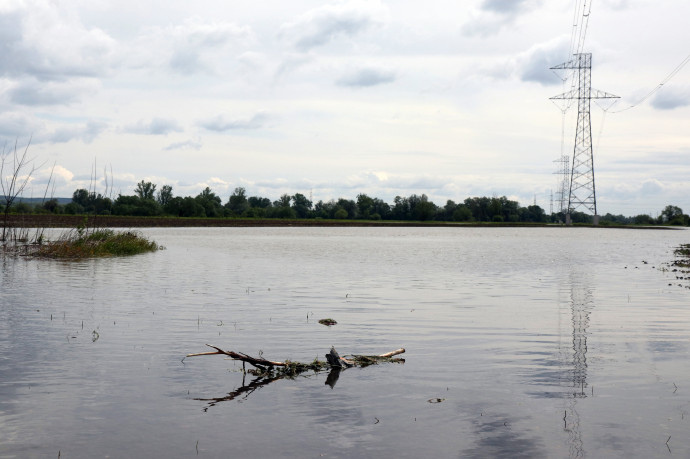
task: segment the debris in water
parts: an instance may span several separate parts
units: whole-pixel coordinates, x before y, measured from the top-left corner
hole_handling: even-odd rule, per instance
[[[338,322],[333,319],[329,318],[325,319],[322,319],[318,321],[320,324],[328,326],[336,325],[337,323]]]

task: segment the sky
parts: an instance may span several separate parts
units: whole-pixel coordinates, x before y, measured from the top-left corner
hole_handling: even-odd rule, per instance
[[[394,197],[425,194],[438,205],[475,196],[507,196],[525,206],[535,202],[549,212],[558,181],[556,159],[573,151],[576,107],[566,110],[549,98],[570,90],[553,67],[568,61],[577,0],[358,1],[267,0],[256,2],[217,0],[112,0],[0,0],[0,138],[6,154],[30,144],[28,154],[37,166],[24,196],[43,197],[53,170],[48,195],[69,198],[78,187],[112,195],[132,194],[139,180],[173,186],[173,195],[196,196],[207,186],[225,201],[237,186],[245,188],[247,195],[278,199],[279,195],[301,193],[315,201],[370,195],[392,203]],[[690,214],[690,64],[682,68],[655,93],[643,99],[690,55],[690,3],[685,0],[592,0],[583,51],[593,54],[592,87],[621,97],[619,101],[593,100],[591,113],[598,214],[657,215],[667,204],[677,205]]]

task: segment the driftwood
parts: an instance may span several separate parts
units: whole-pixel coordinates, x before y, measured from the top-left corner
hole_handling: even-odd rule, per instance
[[[339,356],[333,346],[328,354],[326,354],[326,363],[317,359],[311,362],[307,363],[287,361],[281,362],[268,360],[261,357],[257,358],[244,353],[224,350],[216,346],[208,344],[206,345],[216,350],[211,352],[187,354],[188,357],[211,355],[225,355],[235,360],[252,365],[256,370],[247,371],[253,374],[260,375],[266,375],[275,372],[284,376],[294,376],[306,371],[312,370],[317,372],[331,368],[335,368],[342,369],[354,366],[366,366],[383,362],[393,362],[404,363],[404,359],[393,359],[394,356],[404,353],[405,349],[401,348],[391,352],[379,355],[355,355],[348,359]]]
[[[194,398],[200,401],[209,402],[204,411],[218,403],[235,400],[239,398],[243,400],[260,388],[278,380],[286,378],[292,378],[307,371],[312,371],[316,373],[326,370],[330,370],[325,384],[333,388],[337,382],[341,372],[347,368],[358,366],[362,367],[385,362],[405,363],[404,359],[394,357],[405,352],[403,348],[387,353],[379,355],[353,355],[348,358],[341,357],[333,347],[326,356],[327,362],[316,359],[312,362],[306,363],[287,361],[281,362],[268,360],[261,357],[257,358],[240,352],[227,351],[215,346],[208,344],[206,345],[216,350],[209,352],[188,354],[187,357],[211,355],[226,355],[232,360],[243,361],[243,367],[248,363],[255,368],[248,370],[244,369],[244,375],[248,373],[257,377],[247,384],[243,376],[242,386],[224,396],[215,398]]]

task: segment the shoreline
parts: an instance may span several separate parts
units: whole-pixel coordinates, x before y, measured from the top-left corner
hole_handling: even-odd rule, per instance
[[[563,224],[540,223],[447,222],[432,221],[428,222],[396,221],[344,220],[312,219],[278,219],[214,218],[149,217],[125,216],[97,216],[71,215],[37,214],[10,214],[6,225],[11,228],[74,228],[84,224],[86,218],[86,226],[113,228],[200,227],[362,227],[436,227],[459,228],[473,227],[494,228],[530,228],[539,227],[568,228]],[[658,230],[680,230],[686,227],[615,225],[606,225],[576,224],[571,227],[631,229]]]

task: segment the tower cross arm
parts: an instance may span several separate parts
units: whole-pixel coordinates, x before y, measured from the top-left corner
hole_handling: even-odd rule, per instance
[[[621,97],[595,89],[591,89],[590,94],[586,97],[582,97],[579,89],[574,89],[565,93],[555,96],[548,98],[551,100],[565,100],[585,98],[590,99],[610,99],[619,98]]]
[[[595,99],[609,99],[620,98],[620,96],[618,96],[595,89],[591,89],[591,94],[590,98]]]
[[[556,66],[550,67],[550,70],[562,70],[577,69],[581,67],[579,67],[576,59],[572,59],[572,60],[566,62],[558,65]]]
[[[576,89],[571,90],[571,91],[555,96],[548,98],[551,100],[560,100],[577,99],[579,96],[579,91]]]

